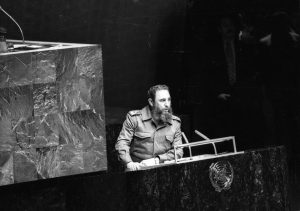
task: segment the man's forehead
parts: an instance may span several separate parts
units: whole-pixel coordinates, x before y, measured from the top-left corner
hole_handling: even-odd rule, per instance
[[[156,99],[166,98],[170,98],[170,94],[168,90],[159,90],[157,91],[156,92]]]

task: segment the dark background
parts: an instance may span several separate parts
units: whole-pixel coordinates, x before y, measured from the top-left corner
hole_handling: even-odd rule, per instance
[[[172,88],[173,106],[178,113],[183,113],[185,106],[195,102],[194,92],[198,92],[199,82],[193,81],[198,75],[201,69],[194,70],[188,59],[198,54],[192,47],[191,40],[195,39],[195,33],[199,40],[205,36],[206,31],[199,31],[208,20],[221,13],[228,12],[241,12],[258,16],[263,16],[278,10],[284,10],[295,16],[299,16],[299,5],[297,0],[271,0],[257,1],[247,0],[207,1],[185,0],[99,0],[55,0],[50,2],[45,0],[34,0],[30,1],[22,0],[13,1],[1,0],[1,6],[17,20],[24,32],[25,40],[85,43],[100,43],[103,47],[104,74],[105,92],[105,104],[107,109],[112,107],[136,109],[145,105],[146,101],[145,94],[150,85],[161,83],[166,83]],[[8,39],[22,39],[16,26],[8,17],[1,13],[0,22],[8,31]]]
[[[103,49],[104,89],[106,116],[107,125],[123,122],[127,110],[142,108],[146,103],[146,92],[149,87],[155,84],[162,83],[168,84],[171,89],[173,107],[176,113],[180,115],[184,123],[183,128],[192,140],[192,130],[197,129],[201,130],[199,122],[201,115],[194,108],[201,108],[203,87],[201,83],[202,70],[201,66],[204,53],[197,47],[207,34],[206,27],[211,19],[224,12],[237,12],[254,16],[258,22],[258,27],[265,28],[264,18],[275,11],[282,10],[288,12],[293,19],[295,26],[299,28],[300,19],[299,0],[230,0],[222,1],[212,0],[208,1],[194,0],[78,0],[55,0],[51,1],[45,0],[1,0],[1,6],[17,20],[24,32],[25,40],[64,42],[87,43],[101,44]],[[296,204],[300,184],[299,167],[299,157],[292,163],[296,170],[290,174],[292,198]],[[15,24],[0,12],[0,25],[8,29],[8,39],[21,39],[21,36]],[[253,144],[252,148],[265,147],[272,143],[260,140],[260,144]],[[296,136],[294,146],[299,147],[299,142]]]

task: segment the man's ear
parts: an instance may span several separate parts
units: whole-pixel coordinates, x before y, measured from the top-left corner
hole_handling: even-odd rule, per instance
[[[148,98],[148,102],[151,107],[153,107],[154,104],[152,99],[150,98]]]

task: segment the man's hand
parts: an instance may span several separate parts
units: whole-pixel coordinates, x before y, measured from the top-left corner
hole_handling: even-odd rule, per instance
[[[141,164],[137,162],[130,162],[126,164],[126,167],[128,171],[135,171],[140,170],[141,166]]]
[[[144,160],[140,163],[141,165],[145,166],[149,166],[158,165],[159,163],[159,159],[157,156],[156,158],[152,158]]]
[[[218,99],[220,99],[224,101],[228,100],[231,96],[230,94],[222,93],[218,95]]]

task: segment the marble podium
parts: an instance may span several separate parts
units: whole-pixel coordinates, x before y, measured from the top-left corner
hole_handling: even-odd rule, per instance
[[[289,210],[286,153],[283,147],[276,147],[244,152],[243,154],[171,165],[134,172],[109,172],[104,171],[77,175],[3,186],[0,188],[1,208],[8,210],[111,210],[216,210]],[[230,187],[226,190],[216,191],[210,180],[210,166],[214,163],[224,161],[231,163],[234,174]]]
[[[102,53],[100,45],[62,43],[32,42],[28,41],[25,46],[21,41],[10,41],[17,47],[8,52],[0,54],[0,185],[16,183],[63,176],[98,171],[107,170],[106,142],[105,133],[102,66]]]
[[[127,210],[288,210],[289,202],[288,203],[287,176],[287,169],[285,149],[282,147],[249,151],[241,154],[193,162],[137,172],[131,172],[126,175],[127,183],[127,188],[126,192],[127,200]],[[230,186],[227,190],[216,191],[210,179],[210,165],[220,161],[224,161],[228,162],[232,165],[234,177]]]

